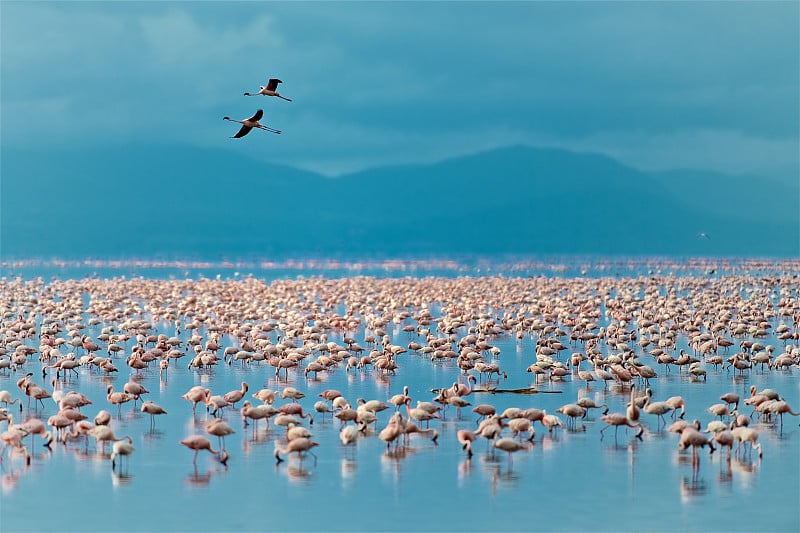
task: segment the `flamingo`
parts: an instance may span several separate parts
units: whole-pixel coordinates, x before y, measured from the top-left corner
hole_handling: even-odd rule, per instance
[[[736,454],[738,455],[741,447],[743,443],[748,443],[750,446],[750,450],[752,453],[752,448],[758,448],[758,455],[759,459],[763,457],[763,451],[760,444],[758,442],[758,432],[754,429],[747,427],[736,427],[731,430],[735,441],[739,444],[737,444]]]
[[[600,430],[602,440],[604,431],[611,426],[615,426],[615,440],[617,436],[619,426],[624,425],[628,427],[635,427],[639,429],[635,437],[642,440],[643,427],[638,423],[631,422],[625,415],[618,413],[610,413],[605,415],[601,416],[601,421],[605,422],[606,426]]]
[[[241,384],[241,390],[236,390],[230,391],[223,396],[223,399],[235,408],[235,404],[243,398],[249,387],[247,383],[243,381]]]
[[[378,435],[380,439],[387,443],[387,450],[390,449],[391,445],[397,441],[397,439],[403,432],[401,425],[402,416],[399,412],[394,415],[386,427],[381,430]],[[400,418],[395,418],[396,416]]]
[[[213,454],[219,462],[225,465],[228,459],[228,453],[224,450],[213,450],[210,441],[207,437],[200,435],[192,435],[178,442],[179,443],[195,451],[194,459],[193,463],[196,465],[197,456],[200,450],[206,450]]]
[[[110,424],[111,420],[111,413],[106,410],[100,410],[94,419],[94,424],[99,425],[106,426]]]
[[[243,127],[231,138],[239,138],[243,137],[249,133],[251,129],[258,128],[278,134],[282,131],[260,124],[260,121],[263,116],[263,110],[259,108],[252,117],[242,120],[233,119],[229,117],[223,117],[223,120],[226,120],[241,123]]]
[[[643,408],[646,413],[658,416],[658,423],[660,428],[660,421],[663,421],[666,427],[666,421],[663,416],[665,414],[673,411],[673,407],[666,402],[651,402],[652,394],[652,389],[648,387],[646,390],[646,400]]]
[[[292,402],[296,402],[300,399],[304,398],[305,394],[293,387],[285,387],[280,394],[281,399],[285,399],[288,398],[292,400]]]
[[[267,419],[267,425],[269,425],[269,418],[280,412],[277,409],[268,404],[264,404],[253,406],[249,400],[245,400],[240,411],[245,428],[248,424],[248,418],[254,421],[253,424],[253,434],[257,429],[257,423],[259,419]]]
[[[418,427],[415,423],[409,421],[401,428],[407,443],[412,434],[423,435],[427,437],[430,437],[434,445],[438,445],[438,431],[434,428],[430,428],[424,430]]]
[[[636,396],[635,392],[636,386],[632,384],[630,395],[630,401],[626,409],[626,414],[628,419],[633,422],[637,422],[640,415],[640,411],[636,401]]]
[[[399,411],[400,407],[406,404],[406,400],[410,400],[409,393],[408,395],[409,390],[408,386],[403,386],[403,394],[397,394],[392,396],[388,401],[396,407],[395,412]]]
[[[780,424],[782,428],[783,422],[783,414],[785,413],[789,414],[793,416],[800,416],[800,412],[794,412],[785,400],[779,400],[770,404],[768,408],[772,414],[778,414],[780,417]]]
[[[222,419],[215,418],[204,426],[207,433],[218,437],[220,446],[223,451],[225,448],[225,444],[224,442],[225,436],[235,433],[234,429]]]
[[[270,389],[261,389],[253,394],[252,397],[259,400],[265,404],[270,404],[274,403],[276,392]]]
[[[314,420],[313,416],[309,413],[304,412],[302,407],[299,403],[291,402],[281,406],[278,410],[279,413],[289,415],[296,415],[303,419],[308,418],[309,420],[309,424],[313,426]]]
[[[324,421],[324,413],[333,413],[331,408],[326,402],[322,401],[317,401],[314,405],[314,410],[322,415]]]
[[[410,408],[411,399],[409,398],[406,402],[407,413],[409,418],[416,420],[420,422],[424,421],[426,424],[426,428],[427,428],[431,419],[436,419],[441,418],[435,412],[431,412],[419,406],[419,404],[417,408]]]
[[[588,414],[588,410],[596,408],[603,409],[603,415],[608,414],[609,409],[606,404],[602,404],[598,405],[595,401],[589,398],[581,398],[576,401],[576,404],[586,409],[586,413]],[[583,418],[586,418],[586,414],[585,414]]]
[[[118,415],[121,416],[121,408],[122,404],[132,400],[133,396],[125,392],[115,392],[113,385],[108,385],[107,390],[107,399],[109,403],[118,405]]]
[[[712,454],[715,450],[713,443],[713,438],[708,437],[696,429],[692,426],[687,426],[681,434],[681,437],[678,446],[680,450],[684,450],[689,447],[692,447],[693,459],[693,464],[696,468],[699,464],[698,448],[708,445]]]
[[[275,78],[269,78],[267,86],[260,86],[260,90],[255,93],[244,92],[244,96],[256,96],[260,95],[277,97],[285,100],[291,102],[292,100],[281,95],[276,91],[278,84],[282,83],[282,80]]]
[[[528,432],[528,441],[532,441],[535,437],[535,431],[532,422],[526,418],[521,417],[512,419],[508,422],[508,426],[511,430],[514,437],[518,437],[521,441],[522,432]]]
[[[12,423],[11,417],[9,414],[9,429],[2,433],[0,433],[0,444],[4,445],[0,453],[0,460],[8,447],[12,447],[12,450],[21,451],[26,456],[27,464],[30,464],[31,459],[26,447],[22,443],[23,438],[27,436],[27,431],[19,426],[14,426]]]
[[[140,384],[136,382],[131,380],[123,386],[123,391],[130,396],[133,400],[135,408],[136,401],[140,398],[142,394],[150,393],[145,387]]]
[[[113,430],[108,426],[99,425],[94,427],[89,431],[90,435],[94,437],[96,446],[98,442],[102,442],[102,451],[105,452],[106,442],[114,442],[121,441],[125,439],[124,437],[120,438],[116,437]]]
[[[325,400],[333,402],[333,400],[342,396],[342,394],[340,391],[332,389],[327,389],[323,391],[317,395]]]
[[[313,436],[312,432],[308,429],[302,426],[298,425],[294,423],[288,423],[287,426],[286,437],[287,441],[291,441],[300,438],[306,438],[311,439]]]
[[[508,459],[509,467],[511,467],[512,461],[512,454],[521,450],[529,450],[531,446],[530,442],[522,443],[510,438],[501,438],[493,443],[494,447],[508,453]]]
[[[739,395],[732,392],[724,393],[719,399],[727,404],[725,405],[734,405],[734,410],[737,410],[740,399]]]
[[[151,423],[151,429],[154,429],[155,423],[155,415],[167,414],[167,412],[161,407],[150,400],[146,400],[141,407],[141,412],[146,413],[150,415]]]
[[[556,409],[556,412],[563,414],[568,417],[568,425],[574,428],[578,417],[584,418],[588,410],[583,407],[577,404],[566,404]]]
[[[132,439],[129,435],[125,440],[121,440],[114,443],[112,447],[111,459],[112,461],[112,470],[115,470],[116,460],[118,456],[123,456],[128,457],[128,464],[129,466],[130,456],[135,449],[132,444]],[[121,468],[122,470],[122,459],[120,459]]]
[[[18,399],[12,399],[10,392],[6,390],[0,390],[0,403],[5,403],[7,408],[9,405],[13,405],[15,403],[19,403],[19,409],[22,410],[22,402]]]
[[[478,425],[482,419],[484,419],[488,416],[496,414],[496,408],[489,404],[479,404],[471,410],[479,416],[476,420],[476,425]]]
[[[462,449],[466,450],[469,458],[473,455],[472,450],[472,445],[471,443],[477,439],[477,433],[464,429],[458,431],[457,436],[458,441],[462,445]]]
[[[679,416],[682,420],[685,415],[685,403],[684,399],[680,396],[674,396],[667,398],[666,403],[673,408],[673,420],[677,419],[676,418],[678,407],[681,411]]]
[[[280,454],[288,455],[290,453],[295,453],[302,458],[304,453],[309,453],[314,456],[316,461],[317,457],[310,448],[312,448],[319,445],[319,443],[311,440],[310,438],[305,437],[302,437],[291,440],[285,448],[281,448],[276,445],[274,455],[276,459],[276,463],[282,462],[283,460],[280,456]]]
[[[477,380],[474,375],[469,375],[467,379],[468,383],[467,385],[456,382],[452,385],[452,389],[454,393],[458,396],[466,396],[471,394],[475,390],[472,386],[472,383],[475,383]]]
[[[357,441],[359,434],[359,429],[355,426],[346,426],[340,430],[340,439],[343,445],[346,446],[353,444]]]

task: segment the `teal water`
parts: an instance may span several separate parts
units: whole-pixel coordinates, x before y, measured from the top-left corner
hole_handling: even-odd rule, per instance
[[[594,410],[575,430],[557,429],[552,435],[537,423],[533,448],[515,454],[511,463],[503,452],[492,453],[486,441],[475,442],[475,455],[468,460],[456,439],[457,430],[475,428],[475,415],[465,408],[459,418],[450,406],[445,419],[433,422],[439,433],[438,444],[417,436],[400,453],[387,452],[386,445],[373,434],[361,438],[355,447],[344,448],[338,440],[339,421],[318,416],[310,428],[319,444],[313,457],[276,464],[272,453],[285,430],[260,424],[258,434],[243,426],[237,409],[225,409],[223,417],[237,432],[225,440],[230,459],[226,467],[201,453],[194,468],[191,453],[177,441],[202,429],[209,416],[201,405],[195,418],[189,403],[179,397],[193,385],[203,385],[219,395],[249,383],[249,395],[263,387],[279,391],[288,384],[306,393],[302,406],[309,411],[323,389],[338,389],[354,406],[357,398],[384,400],[408,386],[413,400],[431,401],[432,390],[464,379],[453,361],[433,364],[427,356],[410,352],[399,355],[397,375],[382,375],[376,370],[346,372],[343,365],[309,380],[294,368],[286,381],[266,365],[220,365],[210,370],[187,369],[185,357],[162,380],[156,367],[141,372],[141,383],[151,391],[144,395],[169,411],[158,418],[151,432],[149,417],[125,403],[119,419],[105,397],[109,382],[119,391],[132,372],[120,357],[115,363],[120,372],[109,377],[82,367],[63,384],[64,390],[79,389],[94,402],[82,410],[92,418],[101,409],[111,410],[116,435],[131,435],[136,449],[128,466],[113,472],[110,460],[90,443],[87,452],[79,443],[54,444],[52,452],[36,443],[30,467],[18,458],[6,458],[2,466],[1,531],[258,531],[450,531],[473,530],[504,531],[556,530],[563,531],[798,531],[800,524],[797,502],[800,497],[800,428],[796,417],[786,416],[782,426],[754,421],[764,452],[763,459],[744,453],[726,462],[726,451],[702,452],[698,470],[692,467],[690,454],[679,452],[675,435],[657,427],[655,416],[641,414],[646,428],[641,442],[621,429],[616,439],[612,428],[600,439],[600,411]],[[660,375],[651,384],[656,400],[679,394],[687,399],[687,419],[700,419],[704,427],[714,417],[704,410],[729,390],[748,397],[750,386],[775,388],[795,410],[800,408],[800,372],[751,370],[742,377],[709,366],[707,382],[694,381],[676,369],[669,372],[642,356]],[[629,389],[593,383],[587,392],[584,382],[567,380],[537,383],[540,394],[470,394],[470,403],[493,403],[499,412],[507,407],[544,408],[548,413],[586,393],[615,412],[624,412]],[[536,338],[527,334],[522,340],[500,335],[490,341],[502,351],[496,360],[509,378],[493,385],[506,389],[529,387],[533,376],[524,369],[533,362]],[[41,408],[10,409],[16,421],[34,415],[45,420],[58,410],[49,398]],[[276,278],[321,274],[333,279],[353,270],[270,270]],[[394,344],[406,345],[417,337],[392,322],[385,327]],[[120,270],[77,266],[68,276],[112,276]],[[0,375],[0,387],[18,396],[19,371]],[[235,279],[233,270],[210,268],[201,275]],[[175,272],[138,269],[134,274],[169,279]],[[16,266],[12,274],[28,277],[52,274]],[[36,383],[43,384],[38,360],[27,363]],[[174,325],[159,321],[157,332],[174,335]],[[386,425],[392,410],[379,413],[378,431]],[[343,343],[343,333],[331,331],[328,340]],[[361,342],[366,334],[363,327],[349,334]],[[95,339],[103,323],[84,330]],[[581,265],[560,271],[579,276]],[[4,298],[3,307],[13,311],[16,303]],[[763,341],[783,349],[773,335]],[[679,347],[688,348],[685,337],[679,339]],[[450,275],[465,275],[456,268]],[[61,280],[65,272],[54,269]]]

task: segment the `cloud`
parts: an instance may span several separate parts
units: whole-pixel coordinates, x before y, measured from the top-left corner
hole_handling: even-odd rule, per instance
[[[3,146],[68,146],[72,143],[110,143],[143,140],[227,147],[332,175],[378,164],[429,162],[479,149],[520,143],[599,151],[648,170],[676,166],[766,172],[796,169],[800,82],[800,36],[795,22],[800,10],[794,3],[550,3],[544,2],[476,3],[215,3],[111,3],[4,3],[2,7]],[[247,117],[261,106],[269,123],[286,131],[282,138],[231,145],[222,116]],[[271,75],[283,78],[282,92],[295,100],[291,104],[267,98],[244,98],[241,92],[254,90]],[[44,128],[30,117],[45,117],[49,122]]]

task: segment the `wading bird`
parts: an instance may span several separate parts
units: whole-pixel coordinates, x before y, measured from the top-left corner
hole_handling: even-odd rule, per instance
[[[214,450],[211,446],[210,440],[202,435],[192,435],[178,442],[190,449],[195,451],[193,463],[196,465],[197,456],[200,450],[205,450],[214,455],[217,460],[224,465],[226,464],[228,457],[226,450]]]

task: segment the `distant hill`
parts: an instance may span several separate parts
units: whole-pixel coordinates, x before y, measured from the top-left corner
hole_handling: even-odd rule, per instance
[[[654,173],[641,172],[597,154],[514,146],[447,160],[435,164],[383,167],[331,178],[287,166],[268,164],[231,152],[190,147],[133,146],[41,154],[3,149],[0,206],[0,254],[4,257],[105,257],[138,256],[217,258],[224,257],[314,256],[425,257],[433,255],[542,254],[785,256],[800,256],[799,183],[779,183],[755,176],[733,176],[691,170]],[[710,238],[697,238],[702,231]]]

